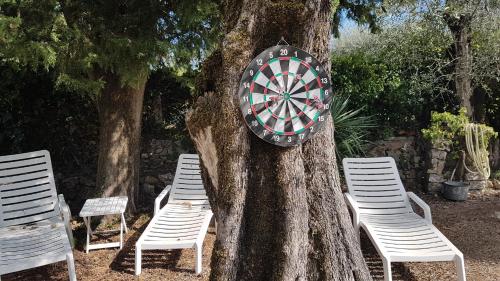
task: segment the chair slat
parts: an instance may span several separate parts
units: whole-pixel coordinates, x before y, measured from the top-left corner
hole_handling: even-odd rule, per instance
[[[358,206],[363,209],[367,208],[369,209],[373,208],[374,209],[396,208],[405,208],[406,210],[406,203],[401,199],[400,201],[392,202],[368,202],[366,203],[362,202],[358,202]]]
[[[36,172],[27,174],[19,175],[4,177],[0,177],[0,187],[3,186],[7,186],[11,184],[20,183],[22,182],[35,180],[45,178],[49,178],[51,175],[51,173],[47,171],[39,171],[41,172]]]
[[[50,202],[48,203],[44,203],[47,205],[43,205],[36,203],[37,207],[25,208],[25,204],[24,207],[20,209],[13,209],[11,205],[7,207],[14,210],[6,210],[3,215],[4,215],[4,220],[6,221],[22,217],[26,217],[39,214],[53,211],[55,204],[54,202]],[[4,210],[9,208],[6,207],[3,207]],[[29,205],[34,205],[33,203]]]
[[[0,177],[4,178],[5,177],[10,177],[20,175],[27,175],[38,172],[42,172],[47,171],[47,163],[45,162],[41,162],[41,163],[31,166],[14,168],[12,169],[6,169],[0,170]]]
[[[42,190],[39,192],[29,192],[27,196],[26,194],[19,195],[12,197],[8,195],[2,198],[2,204],[5,208],[8,206],[26,203],[26,202],[30,202],[32,205],[31,201],[40,200],[44,200],[48,198],[52,201],[54,201],[53,195],[51,190],[49,189],[45,189],[47,190]],[[22,196],[22,198],[17,198],[18,196]]]
[[[35,156],[37,157],[27,158],[20,158],[20,160],[13,161],[9,161],[3,160],[5,161],[0,162],[0,172],[1,170],[12,169],[16,169],[22,167],[38,165],[42,165],[46,163],[46,160],[44,156]]]

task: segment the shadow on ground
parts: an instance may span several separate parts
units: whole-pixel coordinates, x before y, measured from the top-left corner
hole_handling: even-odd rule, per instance
[[[126,237],[123,250],[115,249],[95,250],[86,255],[83,251],[83,246],[85,242],[85,228],[80,219],[74,223],[74,233],[77,240],[77,246],[74,251],[77,275],[78,281],[93,281],[97,280],[114,281],[122,280],[175,281],[208,281],[210,259],[215,237],[214,230],[210,229],[206,237],[203,249],[203,273],[199,275],[194,274],[194,250],[190,249],[166,251],[143,251],[143,271],[139,278],[134,275],[135,251],[135,243],[150,221],[150,215],[144,214],[127,220],[130,230]],[[496,212],[500,213],[500,191],[495,195],[482,195],[461,203],[445,201],[436,197],[423,195],[422,197],[431,207],[435,224],[465,255],[467,281],[495,281],[500,280],[500,235],[500,217],[496,217]],[[456,281],[455,265],[451,262],[432,263],[392,263],[393,281]],[[68,281],[66,261],[58,263],[2,276],[2,281],[42,280],[61,281]],[[382,262],[375,249],[366,235],[362,231],[362,250],[374,281],[383,281],[383,269]]]

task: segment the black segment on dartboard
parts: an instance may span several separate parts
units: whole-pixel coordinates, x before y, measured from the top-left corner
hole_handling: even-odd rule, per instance
[[[279,45],[267,49],[253,59],[244,72],[240,82],[239,95],[240,107],[245,121],[252,132],[262,139],[270,143],[281,146],[291,146],[303,143],[309,139],[321,129],[327,116],[332,98],[332,91],[329,76],[316,58],[304,51],[288,45]]]

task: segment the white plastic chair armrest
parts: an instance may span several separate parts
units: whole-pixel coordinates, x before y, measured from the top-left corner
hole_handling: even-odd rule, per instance
[[[66,230],[72,249],[74,246],[74,242],[71,225],[71,212],[69,207],[66,203],[63,194],[59,194],[58,197],[59,205],[62,216]]]
[[[415,194],[412,192],[407,192],[408,197],[418,205],[424,212],[424,216],[427,221],[432,224],[432,220],[431,211],[430,207],[420,198]]]
[[[157,197],[155,200],[154,211],[154,215],[156,215],[160,209],[161,203],[161,202],[165,197],[165,196],[169,194],[171,189],[171,185],[167,185],[163,190]]]
[[[357,227],[359,224],[359,217],[360,211],[359,207],[353,197],[348,193],[344,193],[344,196],[347,204],[351,210],[353,214],[353,222]]]

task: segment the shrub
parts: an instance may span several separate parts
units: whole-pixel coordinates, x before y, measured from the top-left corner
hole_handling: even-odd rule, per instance
[[[335,130],[334,138],[336,145],[336,150],[338,159],[363,155],[365,146],[368,142],[367,137],[369,133],[367,129],[376,128],[375,119],[371,116],[366,116],[361,113],[363,108],[354,109],[350,109],[350,101],[349,97],[339,96],[334,96],[331,106],[331,114],[333,119]]]

